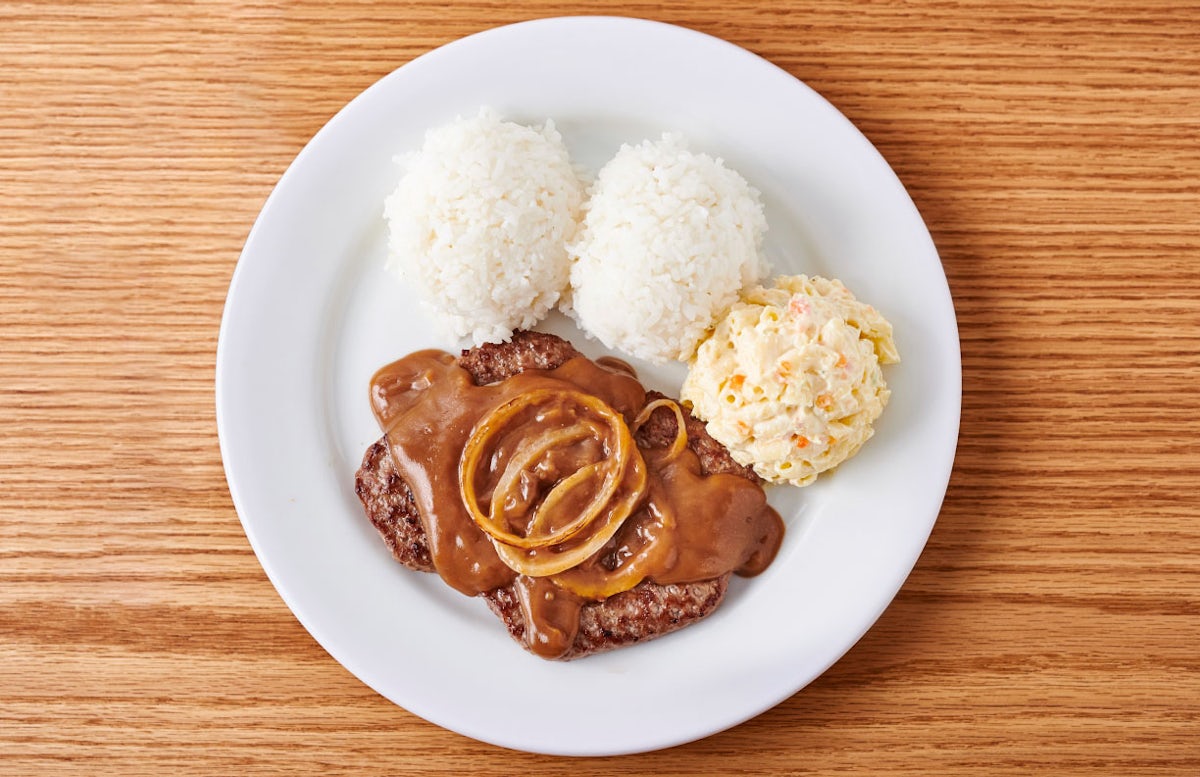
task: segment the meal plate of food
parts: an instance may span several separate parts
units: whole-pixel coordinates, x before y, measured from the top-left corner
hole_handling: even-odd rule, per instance
[[[957,439],[962,388],[957,329],[945,274],[920,215],[888,164],[843,115],[797,79],[744,49],[694,31],[644,20],[576,16],[500,27],[451,43],[402,66],[347,104],[298,155],[262,208],[234,274],[219,337],[216,384],[218,428],[230,493],[254,551],[283,599],[318,642],[351,672],[391,701],[440,726],[503,747],[550,754],[607,755],[659,749],[701,738],[755,716],[799,691],[850,649],[890,603],[923,549],[946,491]]]

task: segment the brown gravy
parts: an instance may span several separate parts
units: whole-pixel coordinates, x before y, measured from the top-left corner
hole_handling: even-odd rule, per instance
[[[553,575],[533,577],[518,573],[501,559],[491,536],[476,523],[462,496],[459,464],[478,421],[504,404],[535,391],[553,397],[586,394],[601,400],[631,427],[646,403],[646,392],[625,363],[597,363],[579,356],[552,370],[528,370],[498,383],[478,387],[448,352],[419,351],[380,369],[370,383],[371,406],[388,439],[396,467],[413,492],[437,571],[448,584],[466,595],[478,595],[514,583],[526,624],[526,643],[535,654],[554,659],[570,649],[577,633],[580,608],[587,602],[645,579],[661,584],[696,582],[734,573],[750,577],[767,568],[779,548],[785,528],[778,514],[767,505],[762,487],[736,475],[702,475],[698,458],[689,449],[639,448],[634,452],[644,464],[645,491],[631,513],[599,551],[577,566]],[[520,515],[558,481],[609,453],[595,438],[570,439],[542,456],[505,503],[503,512]],[[492,468],[520,452],[522,435],[552,433],[567,424],[594,423],[566,399],[544,404],[500,435],[489,457]],[[474,478],[482,504],[500,476],[494,471],[485,471]],[[582,487],[563,501],[568,515],[574,507],[573,498],[585,503],[592,491]],[[514,528],[517,534],[534,531],[537,518]],[[620,498],[632,476],[619,482],[614,499]]]

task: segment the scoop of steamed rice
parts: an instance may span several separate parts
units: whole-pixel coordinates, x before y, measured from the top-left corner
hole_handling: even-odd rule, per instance
[[[767,225],[758,192],[719,159],[689,151],[680,136],[665,133],[660,141],[624,146],[599,172],[591,189],[579,238],[571,247],[570,298],[566,308],[584,331],[612,348],[655,363],[688,359],[717,316],[736,299],[741,288],[756,283],[767,270],[760,250]]]
[[[452,337],[468,340],[472,346],[509,339],[514,329],[534,327],[560,299],[568,285],[570,261],[565,247],[575,236],[586,189],[569,160],[567,149],[551,121],[535,128],[503,120],[496,112],[485,108],[477,115],[429,131],[420,150],[399,159],[405,174],[384,205],[389,231],[389,267],[412,285],[434,320]]]

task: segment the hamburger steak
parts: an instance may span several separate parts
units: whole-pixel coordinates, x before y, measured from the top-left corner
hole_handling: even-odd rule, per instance
[[[714,579],[680,585],[660,585],[646,580],[629,590],[596,602],[586,603],[581,610],[579,631],[571,648],[560,659],[573,659],[654,638],[686,626],[713,612],[725,596],[729,574]],[[425,534],[411,490],[395,469],[385,435],[367,449],[354,486],[366,513],[397,561],[415,571],[435,572]],[[478,386],[493,383],[529,369],[552,369],[581,354],[568,342],[551,334],[517,331],[509,343],[488,344],[463,352],[457,361]],[[752,470],[733,461],[726,449],[709,436],[701,422],[689,416],[685,420],[689,447],[698,456],[703,474],[730,473],[758,482]],[[514,583],[483,594],[490,609],[503,621],[511,636],[526,649],[524,618]],[[676,436],[677,419],[668,408],[659,408],[637,432],[637,443],[647,447],[667,446]],[[647,402],[663,395],[648,391]]]

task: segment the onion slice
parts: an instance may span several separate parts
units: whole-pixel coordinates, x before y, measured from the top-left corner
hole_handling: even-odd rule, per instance
[[[482,523],[476,518],[476,523],[495,540],[523,549],[544,547],[566,539],[578,532],[585,524],[578,521],[562,531],[561,535],[521,536],[506,530],[507,518],[505,511],[506,498],[519,486],[521,474],[525,471],[550,449],[558,445],[570,444],[597,432],[597,426],[590,424],[578,424],[566,429],[546,432],[531,440],[524,440],[510,460],[494,489],[488,513]],[[545,523],[545,502],[536,512],[531,531],[541,528]],[[556,486],[550,494],[572,485],[564,481]],[[586,467],[574,474],[579,475]]]
[[[596,559],[556,574],[553,579],[555,584],[585,599],[601,600],[630,589],[641,583],[654,568],[661,568],[672,549],[668,535],[674,530],[676,522],[665,498],[656,498],[657,480],[649,483],[649,497],[646,508],[650,513],[651,519],[658,527],[658,533],[629,558],[612,570],[598,569]],[[632,428],[635,434],[659,407],[668,407],[674,412],[677,422],[676,435],[662,460],[669,462],[679,457],[686,448],[688,440],[683,412],[679,404],[671,399],[659,398],[647,404],[636,417]]]
[[[552,579],[556,585],[583,598],[598,601],[633,588],[643,581],[654,569],[662,567],[673,549],[668,536],[674,529],[676,522],[664,499],[655,499],[653,480],[650,486],[650,499],[647,506],[657,530],[656,534],[634,554],[611,571],[598,566],[598,558],[591,559],[587,562],[554,575]]]
[[[596,554],[616,533],[642,497],[646,481],[646,472],[644,464],[639,457],[635,463],[637,489],[631,489],[617,502],[608,506],[607,515],[596,529],[578,545],[572,545],[560,551],[547,548],[524,551],[493,540],[493,544],[501,560],[512,569],[531,577],[544,577],[558,574],[578,566]]]
[[[459,462],[460,495],[474,522],[488,534],[501,560],[516,571],[536,578],[563,572],[587,559],[609,541],[644,495],[647,477],[645,464],[623,417],[600,399],[586,393],[570,390],[538,389],[517,395],[496,407],[475,423]],[[524,410],[550,400],[570,401],[599,417],[607,428],[605,458],[585,465],[556,484],[535,509],[524,535],[513,532],[504,507],[521,484],[521,476],[553,447],[572,443],[601,431],[595,423],[582,418],[569,426],[544,432],[522,441],[509,459],[491,495],[489,508],[486,514],[480,509],[476,483],[481,461],[490,460],[488,450],[493,440]],[[568,522],[561,514],[571,491],[599,480],[600,486],[581,511]],[[624,484],[625,492],[618,497],[618,492]]]
[[[669,407],[675,414],[677,421],[676,435],[667,453],[665,460],[670,461],[678,457],[686,447],[688,440],[683,412],[678,403],[673,400],[665,398],[658,398],[646,404],[634,420],[633,429],[635,434],[651,416],[655,410],[661,407]]]

